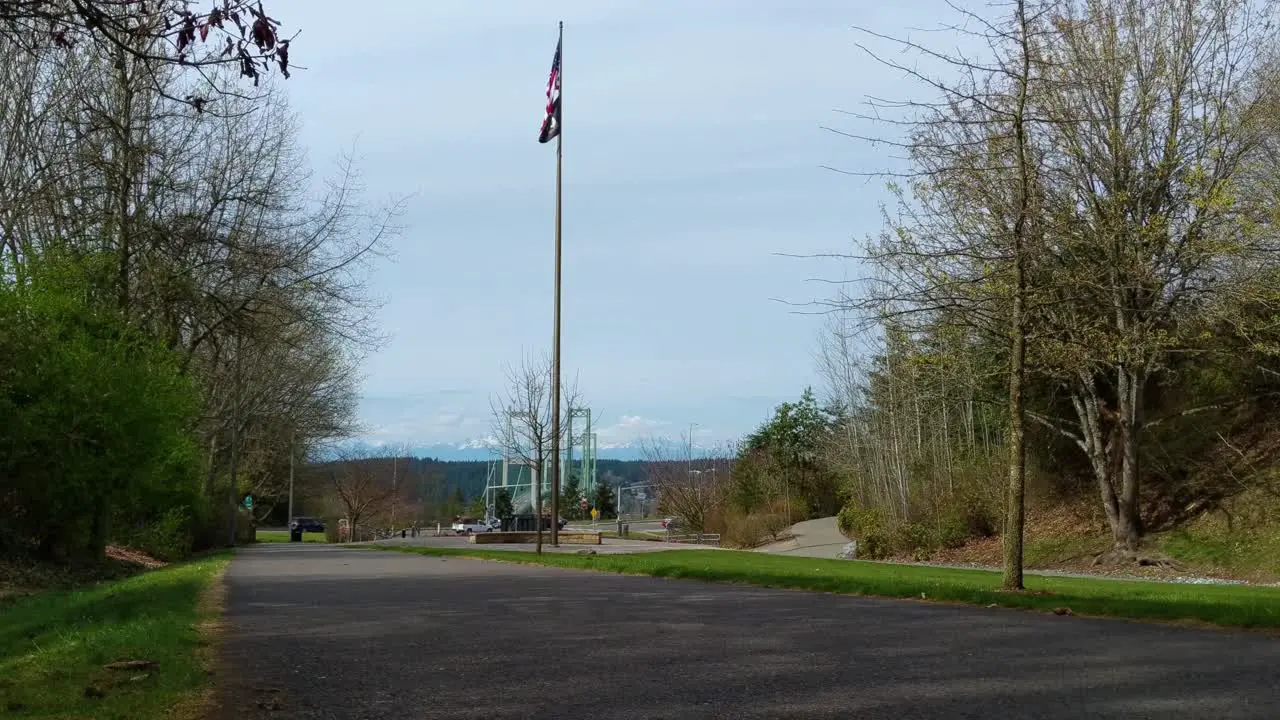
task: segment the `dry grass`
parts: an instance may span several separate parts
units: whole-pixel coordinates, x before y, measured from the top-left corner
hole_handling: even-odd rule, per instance
[[[165,567],[168,563],[155,558],[140,550],[116,545],[108,545],[105,550],[107,559],[137,566],[144,569],[154,569]]]
[[[1146,543],[1155,555],[1172,559],[1173,566],[1095,565],[1093,560],[1110,547],[1110,531],[1096,503],[1084,500],[1039,506],[1028,513],[1024,565],[1031,570],[1050,570],[1085,574],[1166,579],[1189,576],[1212,577],[1259,583],[1273,583],[1280,579],[1280,528],[1274,518],[1280,517],[1280,504],[1267,504],[1261,497],[1245,496],[1232,506],[1235,527],[1228,526],[1222,514],[1205,516],[1181,529],[1152,535]],[[1001,562],[1001,538],[991,537],[971,540],[958,548],[938,550],[930,555],[927,563],[998,568]],[[913,558],[898,557],[892,559],[909,561]]]

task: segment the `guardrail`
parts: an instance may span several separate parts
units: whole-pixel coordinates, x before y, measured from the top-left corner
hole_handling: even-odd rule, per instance
[[[703,545],[719,547],[721,543],[721,536],[717,533],[700,533],[678,534],[667,533],[666,539],[668,542]]]

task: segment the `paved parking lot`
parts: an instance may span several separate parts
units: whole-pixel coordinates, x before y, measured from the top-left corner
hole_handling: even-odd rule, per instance
[[[912,720],[936,718],[1105,718],[1274,719],[1280,706],[1280,642],[1275,637],[1117,621],[612,574],[318,545],[275,544],[242,549],[230,567],[226,639],[220,681],[226,720],[305,718],[309,720],[544,718],[598,720],[709,718]]]

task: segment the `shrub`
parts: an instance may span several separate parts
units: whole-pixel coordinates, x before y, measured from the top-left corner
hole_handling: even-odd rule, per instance
[[[159,519],[152,522],[145,530],[138,534],[132,544],[155,558],[171,562],[183,559],[190,555],[193,544],[193,532],[192,513],[189,507],[184,506],[169,509]]]
[[[725,516],[725,529],[721,535],[722,545],[739,548],[754,548],[764,543],[770,537],[763,515],[751,513],[746,514],[735,512]]]
[[[838,526],[845,535],[858,541],[859,555],[871,559],[880,559],[890,556],[894,551],[894,539],[890,528],[878,512],[861,506],[855,501],[849,501],[841,510],[837,517]]]
[[[790,524],[785,515],[772,512],[761,514],[764,531],[770,536],[770,539],[776,541],[784,532],[790,528]]]
[[[332,516],[325,516],[322,520],[325,526],[325,538],[327,543],[336,543],[340,541],[339,530],[339,518]]]
[[[0,472],[7,490],[1,498],[8,516],[4,524],[5,552],[37,551],[44,559],[100,558],[115,520],[117,535],[126,535],[185,502],[157,499],[183,496],[199,482],[187,457],[192,421],[198,409],[198,394],[190,379],[180,372],[175,356],[160,342],[119,318],[110,302],[102,302],[95,279],[110,266],[110,257],[50,257],[31,261],[29,281],[21,285],[0,285],[0,358],[4,358],[4,372],[0,374],[0,445],[10,450],[0,455]]]
[[[895,552],[910,556],[915,560],[927,560],[930,552],[936,548],[936,534],[933,528],[926,524],[913,522],[906,522],[899,525],[892,534],[893,548]]]

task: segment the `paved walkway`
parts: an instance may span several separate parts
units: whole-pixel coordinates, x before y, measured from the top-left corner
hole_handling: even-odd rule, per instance
[[[226,719],[305,718],[309,720],[503,718],[575,719],[792,718],[926,719],[931,718],[1275,718],[1280,702],[1280,640],[1270,637],[1003,610],[863,598],[332,547],[279,544],[242,549],[229,570],[227,628],[220,679]]]
[[[757,548],[758,552],[806,557],[835,558],[845,545],[851,541],[839,531],[835,516],[796,523],[791,530],[792,538]]]

